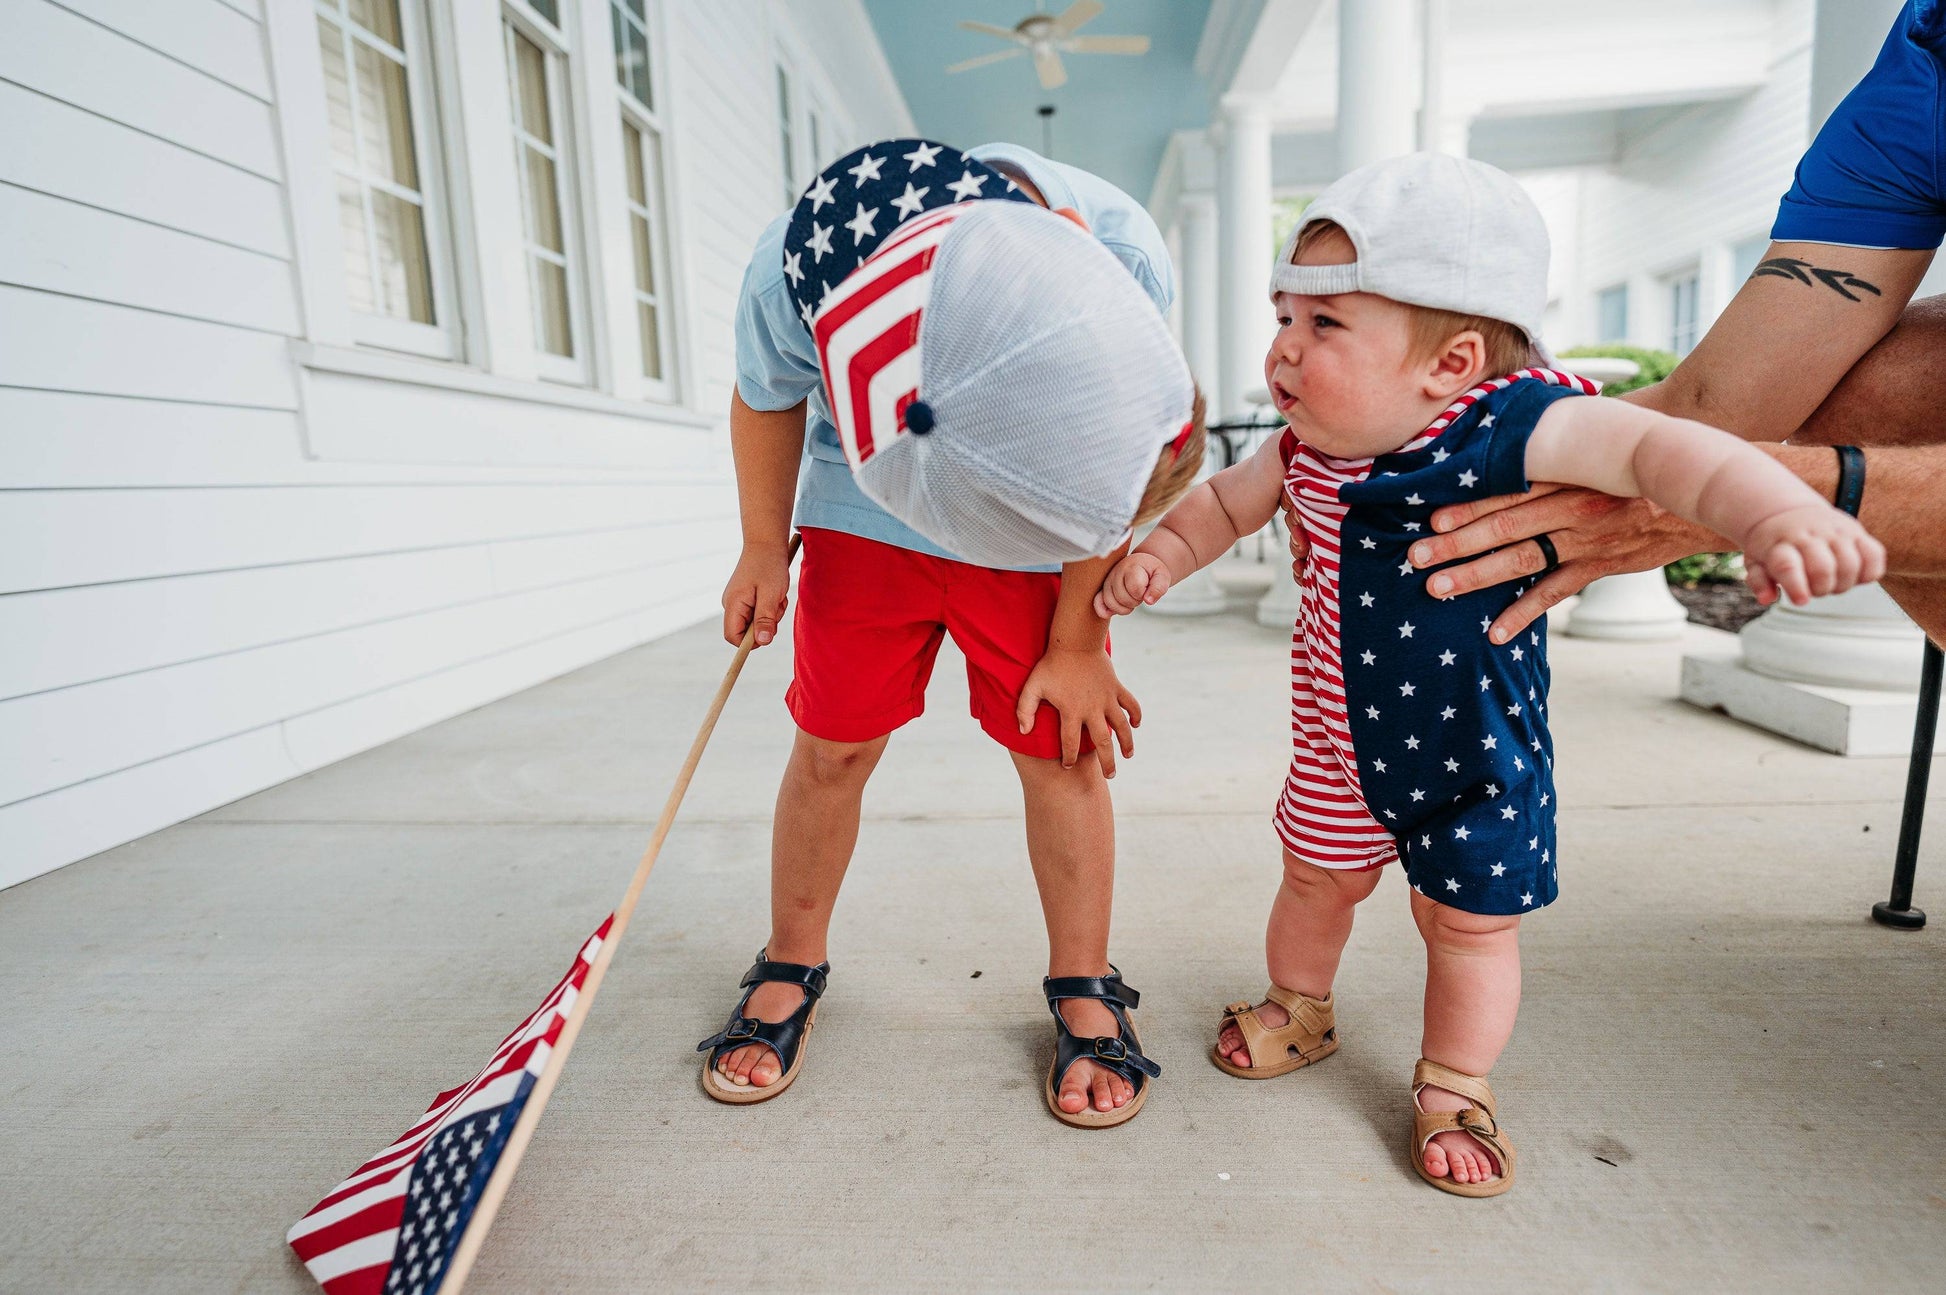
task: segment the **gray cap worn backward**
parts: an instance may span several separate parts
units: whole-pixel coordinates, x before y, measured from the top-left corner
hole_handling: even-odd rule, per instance
[[[825,300],[811,321],[835,423],[861,491],[920,534],[969,562],[991,566],[1025,566],[1105,555],[1125,539],[1157,459],[1191,419],[1194,383],[1161,315],[1115,256],[1069,218],[1028,204],[987,202],[942,208],[910,221]]]
[[[1519,327],[1538,348],[1547,299],[1550,241],[1543,217],[1525,190],[1507,173],[1475,160],[1418,152],[1362,167],[1331,184],[1309,207],[1280,254],[1271,275],[1270,291],[1316,296],[1363,291],[1408,304],[1501,320]],[[1304,227],[1325,220],[1342,227],[1356,250],[1357,260],[1344,265],[1293,265],[1296,242]]]

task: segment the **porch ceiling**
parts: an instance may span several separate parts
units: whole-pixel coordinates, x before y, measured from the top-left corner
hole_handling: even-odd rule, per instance
[[[1000,139],[1042,149],[1041,104],[1054,104],[1052,156],[1091,170],[1139,197],[1148,193],[1171,131],[1206,123],[1208,92],[1192,66],[1210,5],[1209,0],[1105,0],[1106,10],[1085,28],[1084,35],[1148,35],[1152,48],[1144,56],[1066,55],[1067,83],[1051,92],[1040,88],[1030,58],[1017,58],[958,74],[945,74],[945,65],[1003,49],[999,40],[958,29],[961,18],[1010,27],[1033,12],[1033,0],[968,0],[920,4],[907,0],[864,0],[881,43],[921,133],[963,147]],[[1065,8],[1065,0],[1047,0],[1044,7],[1053,14]]]

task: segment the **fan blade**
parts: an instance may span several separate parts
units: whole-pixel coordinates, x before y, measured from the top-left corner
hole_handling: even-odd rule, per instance
[[[999,38],[1014,43],[1023,43],[1019,33],[1012,29],[976,21],[962,20],[957,25],[962,29]]]
[[[1025,54],[1026,50],[1018,47],[965,60],[945,67],[944,71],[948,73],[958,73],[1016,57]]]
[[[1059,56],[1048,46],[1037,46],[1034,50],[1034,60],[1041,86],[1045,89],[1051,90],[1063,85],[1068,78]]]
[[[1103,12],[1105,6],[1098,0],[1075,0],[1053,22],[1048,36],[1057,39],[1067,37]]]
[[[1057,48],[1067,52],[1093,54],[1144,55],[1149,51],[1151,43],[1148,36],[1105,36],[1080,36],[1057,42]]]

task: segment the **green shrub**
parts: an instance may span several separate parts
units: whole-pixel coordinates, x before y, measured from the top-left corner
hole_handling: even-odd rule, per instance
[[[1619,358],[1634,361],[1640,370],[1634,378],[1607,384],[1602,391],[1604,395],[1615,396],[1662,381],[1677,365],[1678,357],[1671,351],[1636,347],[1620,344],[1605,344],[1573,348],[1561,353],[1562,358],[1587,357]]]

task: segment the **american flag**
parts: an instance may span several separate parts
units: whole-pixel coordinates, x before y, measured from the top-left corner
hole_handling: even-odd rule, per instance
[[[328,1295],[418,1295],[437,1291],[519,1117],[548,1062],[596,958],[616,922],[612,913],[585,943],[569,971],[526,1019],[503,1039],[484,1068],[469,1083],[438,1095],[417,1123],[328,1194],[289,1230],[286,1240]]]

